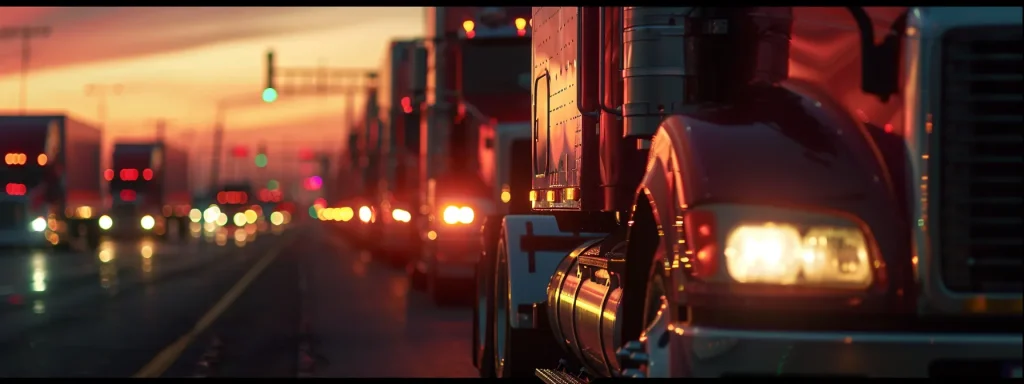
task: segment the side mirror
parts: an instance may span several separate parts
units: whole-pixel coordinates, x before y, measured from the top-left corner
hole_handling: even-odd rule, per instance
[[[857,24],[860,34],[861,46],[862,74],[861,87],[864,92],[877,96],[883,102],[888,102],[889,97],[899,92],[900,59],[902,38],[906,29],[907,13],[901,14],[892,24],[890,31],[879,45],[874,44],[875,40],[872,19],[862,7],[847,7]]]

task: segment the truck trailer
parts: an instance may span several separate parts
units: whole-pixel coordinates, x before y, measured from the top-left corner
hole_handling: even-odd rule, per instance
[[[110,213],[101,219],[104,229],[114,237],[132,238],[153,235],[161,239],[173,238],[182,239],[189,237],[189,213],[191,209],[192,192],[189,187],[189,165],[187,152],[162,141],[148,142],[127,142],[115,143],[112,155],[112,167],[104,171],[104,178],[108,181],[113,201]]]
[[[1021,281],[1021,109],[1022,8],[1018,7],[534,7],[533,12],[533,111],[532,215],[506,215],[500,231],[482,327],[487,330],[477,362],[483,376],[537,376],[549,383],[581,382],[598,377],[706,377],[798,375],[828,377],[1020,377],[1022,356]]]
[[[83,240],[87,250],[99,247],[100,237],[98,218],[105,206],[100,170],[102,134],[100,129],[66,115],[0,115],[0,153],[4,154],[5,164],[0,165],[0,183],[5,184],[5,193],[0,194],[0,245],[29,246],[50,245],[63,248],[72,246],[72,241]]]
[[[414,287],[425,286],[434,300],[440,303],[460,300],[472,285],[476,264],[482,250],[479,234],[485,218],[503,211],[500,193],[484,181],[484,173],[492,176],[505,173],[491,169],[484,170],[481,161],[492,157],[480,155],[481,131],[497,130],[503,132],[501,138],[527,135],[530,103],[529,92],[530,7],[431,7],[427,12],[426,54],[428,71],[425,81],[414,80],[413,84],[424,84],[422,103],[415,106],[424,110],[421,120],[419,179],[421,205],[420,236],[423,242],[421,257],[409,269]]]

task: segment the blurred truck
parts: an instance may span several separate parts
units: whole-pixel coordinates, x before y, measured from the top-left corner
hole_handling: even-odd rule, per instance
[[[377,105],[380,111],[380,155],[378,183],[375,205],[379,213],[375,224],[379,233],[387,234],[388,241],[380,241],[379,254],[393,265],[404,267],[411,261],[417,260],[420,253],[420,237],[414,219],[421,216],[412,214],[419,211],[417,180],[419,145],[419,128],[420,110],[413,107],[411,80],[415,77],[414,70],[426,70],[425,51],[421,40],[398,40],[391,43],[379,72],[377,92]]]
[[[136,238],[152,234],[162,239],[187,237],[190,222],[188,215],[191,209],[191,191],[189,187],[189,165],[187,152],[160,141],[135,143],[115,143],[112,155],[112,168],[104,170],[104,177],[109,183],[113,202],[110,212],[101,219],[102,228],[115,237]]]
[[[511,165],[505,155],[513,138],[529,138],[530,98],[530,7],[434,7],[427,10],[426,64],[425,79],[413,79],[415,110],[421,110],[419,193],[421,204],[419,226],[422,245],[421,256],[409,271],[414,287],[425,287],[436,302],[460,301],[469,290],[482,249],[479,235],[484,218],[505,211],[501,198],[508,169],[497,169],[498,163]],[[482,139],[481,132],[486,132],[490,135]]]
[[[65,115],[23,115],[19,116],[0,116],[0,152],[4,155],[5,163],[0,166],[0,183],[6,187],[0,198],[0,245],[26,246],[51,245],[64,248],[71,246],[73,241],[83,240],[85,248],[94,249],[99,245],[100,237],[98,218],[104,206],[100,169],[102,133],[99,129]]]

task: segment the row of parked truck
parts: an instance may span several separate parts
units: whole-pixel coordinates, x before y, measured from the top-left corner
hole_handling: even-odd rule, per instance
[[[445,289],[455,278],[472,278],[475,286],[472,359],[482,376],[538,376],[548,383],[575,383],[598,377],[849,376],[940,376],[1021,377],[1024,153],[1022,134],[1022,10],[1016,7],[439,7],[428,10],[425,38],[392,43],[360,126],[354,127],[346,182],[355,187],[337,203],[359,208],[351,227],[374,252],[405,265],[439,302],[456,293]]]
[[[393,41],[387,49],[383,63],[376,75],[376,86],[367,90],[368,102],[359,126],[353,127],[346,163],[337,179],[346,184],[335,189],[348,193],[336,199],[337,204],[351,206],[355,214],[350,226],[378,256],[408,270],[414,287],[427,290],[440,304],[459,300],[471,289],[477,260],[483,248],[479,241],[481,224],[488,220],[498,222],[515,205],[523,212],[528,211],[529,173],[513,175],[511,162],[530,163],[530,88],[531,7],[429,7],[426,16],[428,28],[423,38]]]
[[[0,183],[5,184],[5,193],[0,194],[0,246],[50,246],[62,248],[96,249],[102,236],[121,237],[137,237],[150,234],[162,237],[187,235],[192,196],[188,185],[188,152],[161,141],[143,142],[119,142],[114,144],[109,168],[102,168],[102,131],[94,126],[66,115],[2,115],[0,119],[0,153],[5,154],[5,164],[0,165]]]

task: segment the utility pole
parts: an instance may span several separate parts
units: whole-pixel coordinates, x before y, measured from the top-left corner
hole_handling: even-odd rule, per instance
[[[167,121],[164,119],[157,119],[156,122],[155,130],[156,141],[163,142],[166,136],[166,125]]]
[[[340,95],[344,96],[343,116],[342,121],[351,132],[356,123],[355,100],[357,94],[376,87],[376,72],[366,69],[340,68],[329,68],[323,60],[318,67],[312,67],[278,68],[275,64],[273,51],[268,51],[267,60],[266,87],[264,91],[264,102],[274,102],[279,96],[294,95],[315,95],[319,96],[334,95]],[[333,175],[324,174],[325,169],[321,169],[321,177],[324,181],[325,186],[332,183],[334,179]],[[277,86],[284,82],[290,82],[294,85]],[[280,83],[278,79],[285,80]]]
[[[29,66],[31,55],[31,40],[37,38],[46,38],[50,36],[52,28],[48,26],[22,26],[18,27],[4,27],[0,28],[0,40],[4,39],[17,38],[21,39],[22,44],[20,97],[20,110],[22,114],[26,114],[27,104],[27,81]]]
[[[119,95],[122,91],[124,87],[120,84],[86,84],[85,91],[86,96],[97,98],[97,117],[99,124],[99,129],[101,133],[101,151],[102,155],[101,166],[105,169],[109,168],[107,164],[109,156],[105,155],[107,152],[107,143],[109,139],[106,135],[106,128],[108,116],[108,95]]]
[[[101,129],[105,129],[107,121],[108,103],[108,95],[119,95],[123,90],[123,86],[120,84],[87,84],[85,87],[85,92],[86,96],[95,97],[97,100],[97,118],[100,124]]]

